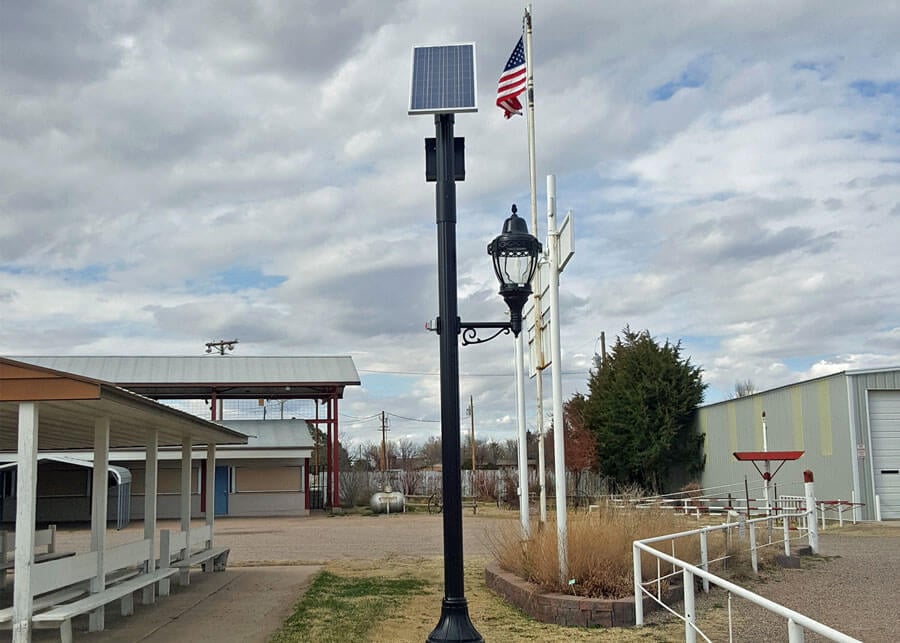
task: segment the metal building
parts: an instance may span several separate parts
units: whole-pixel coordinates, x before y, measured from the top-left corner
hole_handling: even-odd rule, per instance
[[[749,462],[739,462],[733,452],[763,451],[763,415],[765,411],[767,451],[803,450],[803,455],[795,462],[785,462],[773,481],[781,495],[802,494],[803,470],[813,470],[817,498],[824,500],[853,500],[864,505],[856,509],[858,518],[869,521],[876,518],[876,495],[879,501],[881,518],[900,519],[900,367],[882,369],[847,371],[701,407],[697,417],[698,428],[705,436],[706,461],[701,483],[704,488],[734,486],[742,489],[746,475],[751,486],[760,483],[760,475]]]

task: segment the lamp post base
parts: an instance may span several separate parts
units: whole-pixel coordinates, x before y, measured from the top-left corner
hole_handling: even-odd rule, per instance
[[[444,597],[442,604],[442,612],[438,623],[427,639],[427,643],[435,643],[452,641],[459,642],[483,643],[484,639],[475,628],[469,617],[466,598],[448,598]]]

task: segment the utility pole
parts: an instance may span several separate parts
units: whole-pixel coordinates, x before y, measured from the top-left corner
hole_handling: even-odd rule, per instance
[[[474,411],[473,398],[470,394],[470,402],[468,410],[468,414],[470,418],[470,438],[471,454],[472,470],[474,473],[476,466],[476,462],[475,455],[476,457],[474,426]]]
[[[240,341],[236,339],[234,340],[222,340],[215,342],[208,342],[205,344],[207,353],[212,353],[215,349],[219,354],[224,356],[226,350],[233,351],[236,344]]]
[[[467,414],[470,418],[470,436],[471,458],[472,468],[471,466],[472,484],[473,508],[473,514],[477,514],[477,491],[475,474],[476,468],[476,452],[474,426],[474,409],[473,398],[470,394],[470,399],[469,406],[467,410]]]
[[[601,331],[600,335],[595,342],[594,350],[595,350],[593,362],[594,362],[594,368],[599,371],[603,366],[606,359],[606,351],[605,332]],[[600,352],[597,354],[597,345],[598,341],[600,345]]]
[[[386,433],[387,427],[385,410],[381,412],[382,434],[382,485],[386,484],[387,455],[386,446]]]
[[[226,350],[233,351],[235,346],[239,341],[236,339],[232,340],[227,340],[213,341],[205,343],[206,349],[206,353],[210,354],[215,350],[221,356],[225,355]],[[214,421],[224,419],[224,400],[218,398],[218,410],[215,389],[213,389],[211,399],[211,419]]]

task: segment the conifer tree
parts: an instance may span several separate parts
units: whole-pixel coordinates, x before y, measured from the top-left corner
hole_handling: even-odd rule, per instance
[[[602,472],[621,484],[636,484],[648,490],[660,492],[672,471],[683,470],[693,477],[703,468],[703,436],[694,431],[693,422],[697,407],[702,401],[706,386],[702,381],[700,369],[681,356],[681,342],[658,344],[647,330],[636,332],[626,326],[601,367],[592,372],[584,414],[586,425],[596,437],[598,462]]]

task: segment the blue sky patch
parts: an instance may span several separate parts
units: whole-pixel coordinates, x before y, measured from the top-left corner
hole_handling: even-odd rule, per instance
[[[710,68],[709,57],[705,56],[691,62],[680,75],[677,79],[668,82],[655,88],[650,91],[650,97],[651,101],[667,101],[680,90],[686,88],[696,88],[704,86],[709,78]]]
[[[10,264],[0,264],[0,272],[12,275],[31,274],[33,271],[23,267]]]
[[[109,267],[97,264],[93,264],[77,269],[65,269],[58,272],[65,281],[81,283],[97,283],[107,280],[108,268]]]
[[[885,95],[900,97],[900,80],[877,82],[869,80],[858,80],[850,83],[850,87],[860,95],[867,98],[872,98]]]
[[[418,379],[416,376],[381,373],[368,373],[362,372],[360,376],[363,385],[371,396],[378,398],[391,398],[409,394],[411,384]]]
[[[796,71],[810,71],[815,73],[823,80],[831,76],[834,71],[835,67],[834,63],[817,61],[798,61],[792,65],[792,69]]]
[[[12,275],[30,275],[47,274],[55,277],[59,277],[68,282],[75,282],[80,284],[93,283],[98,283],[107,280],[109,267],[104,265],[97,264],[93,264],[80,268],[53,270],[43,272],[33,267],[21,266],[10,264],[0,264],[0,272]]]
[[[232,293],[249,289],[265,290],[277,287],[288,279],[284,275],[267,275],[257,268],[244,266],[233,266],[223,271],[210,275],[208,279],[202,280],[191,280],[187,282],[188,287],[208,293]]]

